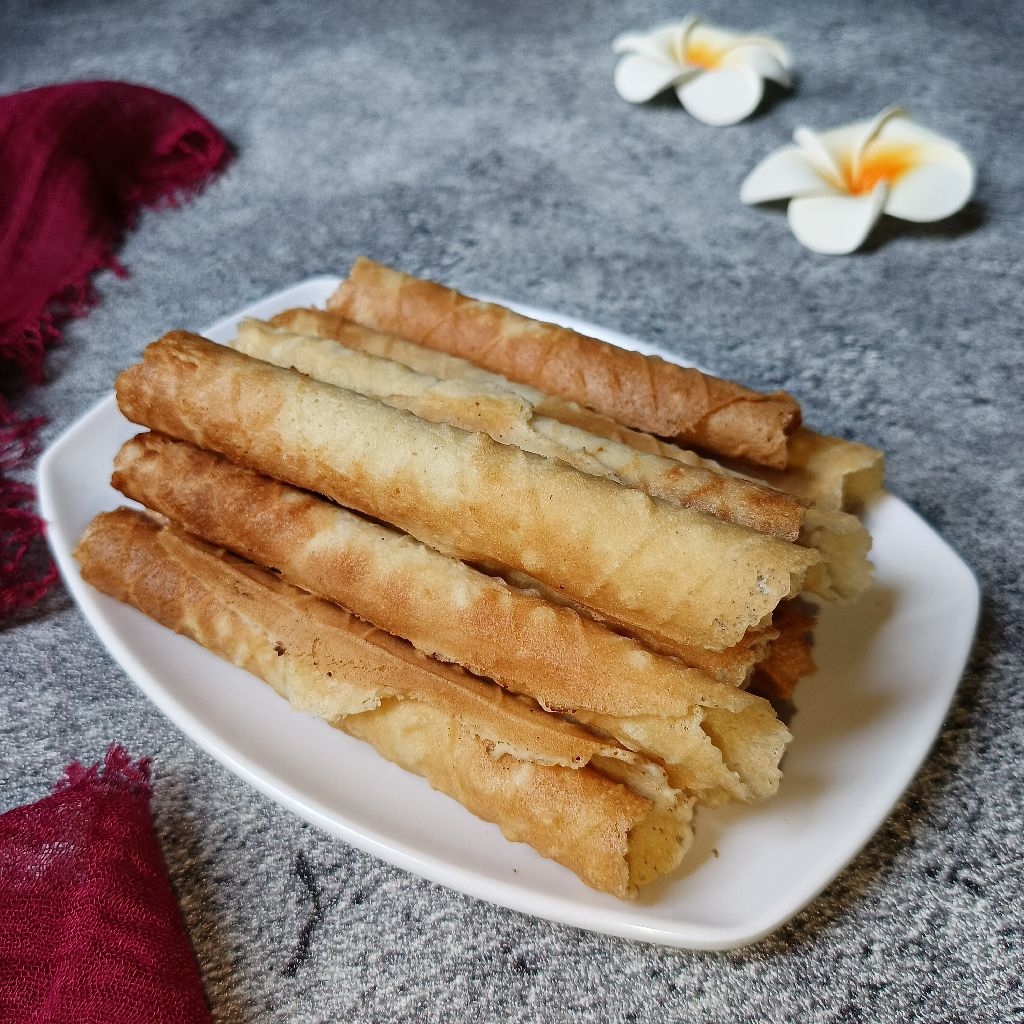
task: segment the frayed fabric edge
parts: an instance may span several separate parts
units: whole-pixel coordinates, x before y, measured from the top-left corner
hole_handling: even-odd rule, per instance
[[[149,799],[152,794],[150,776],[151,758],[146,757],[134,762],[126,749],[119,743],[111,742],[103,761],[87,767],[77,760],[70,763],[65,770],[65,776],[54,785],[52,792],[56,794],[82,787],[99,788],[109,791],[126,792]]]
[[[53,560],[47,559],[42,570],[26,573],[26,561],[33,547],[45,537],[45,521],[33,511],[35,492],[31,486],[11,479],[5,474],[24,466],[37,451],[35,437],[46,418],[18,419],[0,396],[0,621],[39,602],[59,579]],[[13,331],[6,342],[0,339],[0,361],[16,364],[32,384],[42,384],[45,349],[62,342],[62,325],[69,320],[84,317],[99,301],[91,280],[97,272],[109,269],[121,278],[129,274],[114,253],[116,242],[112,242],[89,270],[48,298],[40,310]],[[221,138],[222,147],[209,167],[187,184],[169,170],[128,186],[121,197],[125,208],[124,231],[132,230],[142,209],[175,207],[198,194],[227,167],[233,156],[230,146]]]

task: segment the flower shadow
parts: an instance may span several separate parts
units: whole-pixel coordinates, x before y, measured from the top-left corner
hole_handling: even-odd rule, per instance
[[[673,108],[692,120],[683,107],[674,88],[670,87],[663,90],[650,99],[641,104],[629,104],[630,107],[665,109]],[[624,103],[627,101],[620,101]]]
[[[787,88],[771,80],[764,80],[764,94],[756,109],[739,124],[748,124],[765,118],[772,114],[778,105],[793,97],[799,86],[798,75],[791,72],[791,85]]]
[[[667,88],[642,104],[628,104],[643,108],[664,110],[677,109],[694,124],[712,128],[722,127],[733,128],[756,121],[771,114],[778,103],[783,102],[792,95],[797,86],[796,77],[794,75],[792,85],[789,89],[767,79],[764,83],[764,94],[756,109],[737,124],[720,126],[707,125],[691,115],[686,111],[673,87]]]
[[[909,238],[944,241],[951,241],[971,234],[983,226],[989,220],[984,202],[973,200],[955,214],[941,221],[916,223],[885,216],[881,217],[864,243],[855,251],[846,255],[856,258],[876,253],[892,242],[902,238]],[[755,209],[769,211],[774,215],[785,218],[790,200],[786,199],[759,202]]]
[[[885,216],[881,218],[858,252],[862,254],[870,254],[878,251],[897,238],[906,237],[934,240],[952,240],[971,234],[985,224],[988,218],[985,204],[979,200],[972,200],[954,215],[939,221],[916,223]]]

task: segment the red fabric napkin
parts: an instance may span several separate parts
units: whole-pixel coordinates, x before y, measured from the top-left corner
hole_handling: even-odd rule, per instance
[[[229,160],[229,148],[220,133],[192,107],[176,98],[145,87],[113,82],[89,82],[46,87],[0,98],[0,383],[5,391],[18,375],[28,384],[42,383],[44,348],[59,339],[62,320],[85,314],[96,299],[89,285],[90,274],[105,267],[123,273],[113,250],[142,207],[173,205],[198,189]],[[18,420],[0,393],[0,617],[38,599],[55,578],[54,570],[32,545],[42,532],[42,523],[32,511],[32,492],[6,475],[26,463],[37,421]]]
[[[85,768],[74,762],[49,797],[0,815],[0,1020],[30,1024],[206,1024],[211,1021],[195,959],[154,833],[149,808],[151,792],[147,759],[133,764],[125,749],[112,744],[103,764]]]

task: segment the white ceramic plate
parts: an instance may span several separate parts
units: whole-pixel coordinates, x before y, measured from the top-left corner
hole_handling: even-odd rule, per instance
[[[452,888],[522,912],[610,934],[689,948],[731,948],[757,940],[796,914],[851,860],[882,822],[914,775],[937,735],[966,661],[976,624],[980,592],[971,571],[942,539],[902,501],[887,495],[868,511],[878,582],[854,608],[824,608],[816,638],[817,676],[802,684],[780,792],[765,804],[699,811],[695,846],[680,869],[629,904],[590,890],[567,871],[523,845],[506,842],[496,827],[478,820],[423,781],[382,760],[373,750],[312,717],[292,711],[267,685],[84,584],[70,552],[91,516],[124,502],[108,483],[115,452],[140,429],[121,418],[112,394],[65,432],[46,452],[39,466],[39,495],[55,556],[68,588],[110,652],[145,694],[189,736],[243,779],[307,820],[363,850]],[[203,330],[216,341],[228,341],[242,316],[266,317],[291,306],[322,304],[338,279],[325,277],[305,280]],[[519,308],[628,348],[656,350],[622,335],[545,311]]]

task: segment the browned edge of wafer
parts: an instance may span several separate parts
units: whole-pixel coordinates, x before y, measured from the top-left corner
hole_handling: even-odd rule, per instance
[[[718,454],[781,470],[788,461],[788,437],[800,424],[800,408],[786,392],[763,394],[660,358],[626,350],[556,325],[531,320],[495,304],[479,302],[438,284],[416,278],[361,257],[328,301],[328,309],[350,320],[464,358],[491,371],[592,408],[628,426]]]
[[[769,644],[766,656],[759,661],[751,679],[749,690],[774,702],[791,700],[798,682],[816,671],[812,646],[812,636],[816,621],[814,609],[798,600],[781,603],[773,616],[773,625],[779,632],[779,636]]]
[[[752,467],[736,464],[733,468],[779,489],[792,494],[811,504],[837,510],[854,511],[881,492],[884,486],[885,461],[883,452],[864,444],[818,433],[803,426],[790,438],[790,460],[785,470],[779,471],[764,467]]]

